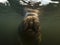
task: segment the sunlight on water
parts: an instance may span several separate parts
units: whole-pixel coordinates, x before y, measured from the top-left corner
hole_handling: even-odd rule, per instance
[[[38,5],[40,6],[47,5],[51,3],[53,3],[58,4],[59,2],[60,1],[56,1],[48,0],[23,0],[28,3],[29,2],[31,2],[31,6],[32,5],[35,3],[40,2],[42,3]],[[24,5],[28,5],[25,3],[21,0],[20,0],[20,4]]]
[[[10,5],[8,0],[0,0],[0,3],[4,4],[6,7],[7,5],[10,6]]]

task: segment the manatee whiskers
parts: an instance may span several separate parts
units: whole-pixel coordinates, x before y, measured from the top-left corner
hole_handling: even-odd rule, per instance
[[[25,26],[25,30],[29,31],[28,30],[36,31],[37,32],[39,28],[39,19],[35,16],[28,16],[24,19],[24,23],[26,27]],[[36,30],[36,28],[37,28],[37,29]]]

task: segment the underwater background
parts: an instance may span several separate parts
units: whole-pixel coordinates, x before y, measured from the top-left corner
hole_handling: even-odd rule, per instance
[[[6,6],[2,4],[0,4],[0,45],[17,45],[16,41],[17,43],[17,35],[18,27],[24,16],[20,14],[22,11],[22,7],[19,8],[18,6],[19,6],[18,4],[16,9],[13,5],[13,7],[9,6]],[[43,7],[45,8],[41,10],[43,10],[43,13],[40,17],[40,22],[42,33],[42,45],[60,45],[60,4],[58,4],[57,7],[55,7],[52,5],[50,5],[46,7]],[[20,13],[18,12],[21,11]]]

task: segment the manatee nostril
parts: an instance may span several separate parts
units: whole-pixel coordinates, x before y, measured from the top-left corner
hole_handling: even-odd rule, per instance
[[[31,26],[33,23],[34,22],[30,22]]]

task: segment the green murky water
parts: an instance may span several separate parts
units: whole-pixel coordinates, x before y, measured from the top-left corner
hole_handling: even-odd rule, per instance
[[[19,14],[10,7],[0,7],[0,45],[16,45],[17,40],[16,37],[17,39],[16,33],[17,35],[17,30],[18,26],[21,21],[21,19],[24,19],[19,15],[21,14]],[[43,39],[43,45],[60,45],[60,8],[57,9],[52,11],[51,9],[49,13],[49,9],[46,13],[45,11],[45,14],[42,15],[40,20],[41,22],[41,27]]]

